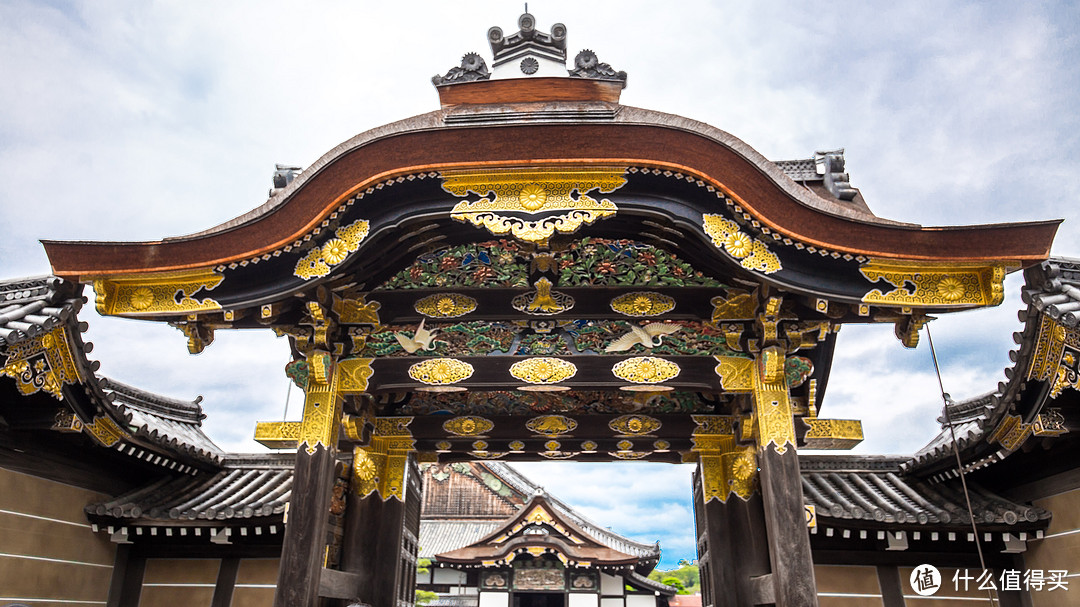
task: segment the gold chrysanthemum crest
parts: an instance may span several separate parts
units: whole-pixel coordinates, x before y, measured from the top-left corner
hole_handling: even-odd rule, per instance
[[[532,384],[553,384],[573,377],[577,371],[577,367],[572,363],[562,359],[550,357],[539,357],[520,361],[513,364],[509,370],[514,377],[522,381]]]
[[[479,436],[489,431],[494,427],[494,423],[487,419],[475,416],[459,416],[451,419],[443,423],[443,430],[459,436]]]
[[[703,214],[703,228],[706,234],[710,237],[717,248],[725,251],[734,258],[740,260],[740,264],[747,269],[767,274],[772,274],[782,269],[782,265],[778,256],[770,250],[766,244],[753,238],[742,232],[738,223],[716,214]]]
[[[669,312],[675,308],[676,304],[674,298],[660,293],[652,292],[633,292],[621,295],[612,299],[610,303],[611,310],[624,315],[634,317],[653,317]]]
[[[621,435],[639,436],[651,433],[661,428],[662,424],[659,420],[645,415],[637,415],[631,414],[618,417],[609,422],[609,428]]]
[[[472,376],[474,372],[473,366],[463,361],[449,358],[433,358],[416,363],[409,367],[408,374],[414,380],[430,385],[445,385],[460,382]]]
[[[430,318],[454,318],[469,314],[477,309],[477,299],[458,293],[441,293],[425,297],[417,301],[414,305],[414,309],[419,313]]]
[[[297,262],[294,271],[294,276],[306,280],[325,276],[330,273],[331,267],[342,263],[351,253],[356,251],[369,232],[370,226],[368,220],[359,220],[348,225],[337,229],[334,236],[320,246],[316,246]]]
[[[629,382],[643,384],[651,384],[660,383],[677,377],[681,370],[676,363],[656,357],[636,357],[621,361],[612,367],[612,373],[617,377]]]

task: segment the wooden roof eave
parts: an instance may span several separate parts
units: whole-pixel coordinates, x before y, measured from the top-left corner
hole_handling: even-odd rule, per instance
[[[261,207],[214,228],[188,236],[141,243],[42,241],[56,275],[84,281],[94,277],[170,272],[204,268],[261,255],[302,237],[352,194],[393,176],[451,168],[580,164],[653,166],[693,175],[725,191],[764,224],[782,234],[808,244],[870,257],[947,263],[1008,261],[1024,266],[1046,259],[1059,221],[1051,221],[959,227],[920,227],[883,220],[819,197],[794,182],[746,144],[720,130],[676,116],[624,107],[613,122],[517,122],[495,125],[444,126],[442,112],[433,112],[371,130],[337,146]]]

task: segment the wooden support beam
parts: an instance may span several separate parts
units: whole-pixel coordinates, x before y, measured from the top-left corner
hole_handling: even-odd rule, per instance
[[[817,607],[818,603],[813,563],[804,509],[804,503],[790,398],[783,374],[785,356],[781,348],[773,346],[762,350],[755,365],[753,403],[757,434],[759,475],[772,571],[775,603],[777,607]]]
[[[352,600],[358,599],[360,595],[361,578],[358,574],[326,568],[322,568],[319,580],[319,597]]]
[[[342,405],[330,356],[323,352],[315,352],[307,358],[311,371],[306,388],[305,406],[294,470],[292,492],[287,511],[274,607],[317,607],[319,583],[326,552],[326,530],[334,480],[337,439],[342,410]]]

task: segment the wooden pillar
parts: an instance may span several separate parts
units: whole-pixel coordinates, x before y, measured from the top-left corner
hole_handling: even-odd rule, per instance
[[[754,580],[769,573],[768,549],[761,496],[755,491],[756,475],[755,447],[740,445],[736,437],[735,418],[726,416],[695,415],[692,452],[699,465],[694,477],[694,492],[699,558],[702,563],[703,588],[707,603],[719,607],[749,606],[764,600]]]
[[[816,607],[818,603],[809,535],[805,520],[803,494],[797,452],[792,410],[784,372],[785,355],[783,349],[773,346],[761,350],[754,367],[753,402],[758,446],[757,455],[771,566],[775,603],[779,607]]]
[[[757,601],[754,579],[768,574],[770,570],[763,506],[760,494],[752,494],[748,498],[732,497],[726,500],[712,499],[706,501],[703,481],[704,473],[700,465],[694,476],[694,503],[697,526],[698,552],[703,592],[705,603],[717,607],[734,607],[754,605]]]
[[[355,448],[352,469],[352,489],[348,498],[341,564],[341,570],[357,575],[359,599],[373,607],[397,607],[397,600],[406,499],[420,499],[420,495],[408,496],[406,488],[407,472],[414,442],[407,427],[412,417],[377,418],[374,435],[369,446]]]
[[[317,605],[321,570],[326,556],[326,535],[328,516],[335,476],[335,464],[338,429],[341,421],[342,405],[330,354],[316,351],[308,357],[308,374],[304,411],[296,457],[291,496],[287,511],[274,607],[313,607]]]

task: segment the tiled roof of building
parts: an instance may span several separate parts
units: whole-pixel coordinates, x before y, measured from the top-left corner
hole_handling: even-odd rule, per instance
[[[800,460],[804,498],[807,504],[815,506],[818,519],[833,519],[835,523],[861,522],[884,528],[905,526],[967,529],[971,523],[960,481],[954,480],[935,484],[902,474],[901,465],[907,458],[876,456],[803,456]],[[968,486],[976,524],[1026,529],[1046,528],[1051,514],[1043,509],[1010,501],[969,482]]]
[[[903,465],[903,470],[920,474],[930,473],[936,481],[957,476],[953,443],[953,433],[967,472],[990,465],[1007,457],[1012,451],[988,440],[1007,415],[1020,415],[1027,424],[1040,413],[1048,399],[1045,394],[1037,396],[1030,393],[1029,386],[1036,385],[1028,381],[1043,320],[1046,316],[1066,327],[1075,327],[1080,317],[1080,259],[1052,258],[1025,271],[1025,283],[1020,296],[1028,306],[1017,313],[1024,327],[1012,336],[1019,349],[1008,353],[1014,365],[1004,371],[1008,381],[999,383],[995,391],[977,397],[949,404],[938,420],[942,427],[939,433]]]
[[[471,544],[495,531],[500,525],[500,521],[481,521],[434,519],[422,518],[418,537],[419,551],[419,558],[432,558],[437,554]]]
[[[200,427],[205,416],[200,405],[201,397],[189,402],[170,398],[147,392],[107,378],[100,378],[100,384],[120,414],[126,418],[129,426],[138,434],[166,448],[177,450],[214,463],[219,463],[226,454],[207,437]]]
[[[281,515],[291,495],[293,454],[232,455],[223,461],[225,468],[213,476],[165,478],[153,484],[117,497],[113,500],[87,505],[86,510],[89,515],[119,519],[131,525],[148,525],[164,521],[204,521],[209,522]]]
[[[84,303],[81,286],[53,276],[45,276],[0,282],[0,347],[16,344],[25,339],[39,336],[72,319]]]
[[[616,550],[644,558],[659,558],[660,548],[658,544],[650,544],[638,542],[620,535],[588,519],[556,497],[548,495],[548,499],[555,509],[568,518],[575,524],[598,541]],[[485,462],[487,466],[505,482],[526,495],[545,493],[543,488],[529,480],[512,467],[502,462]]]

